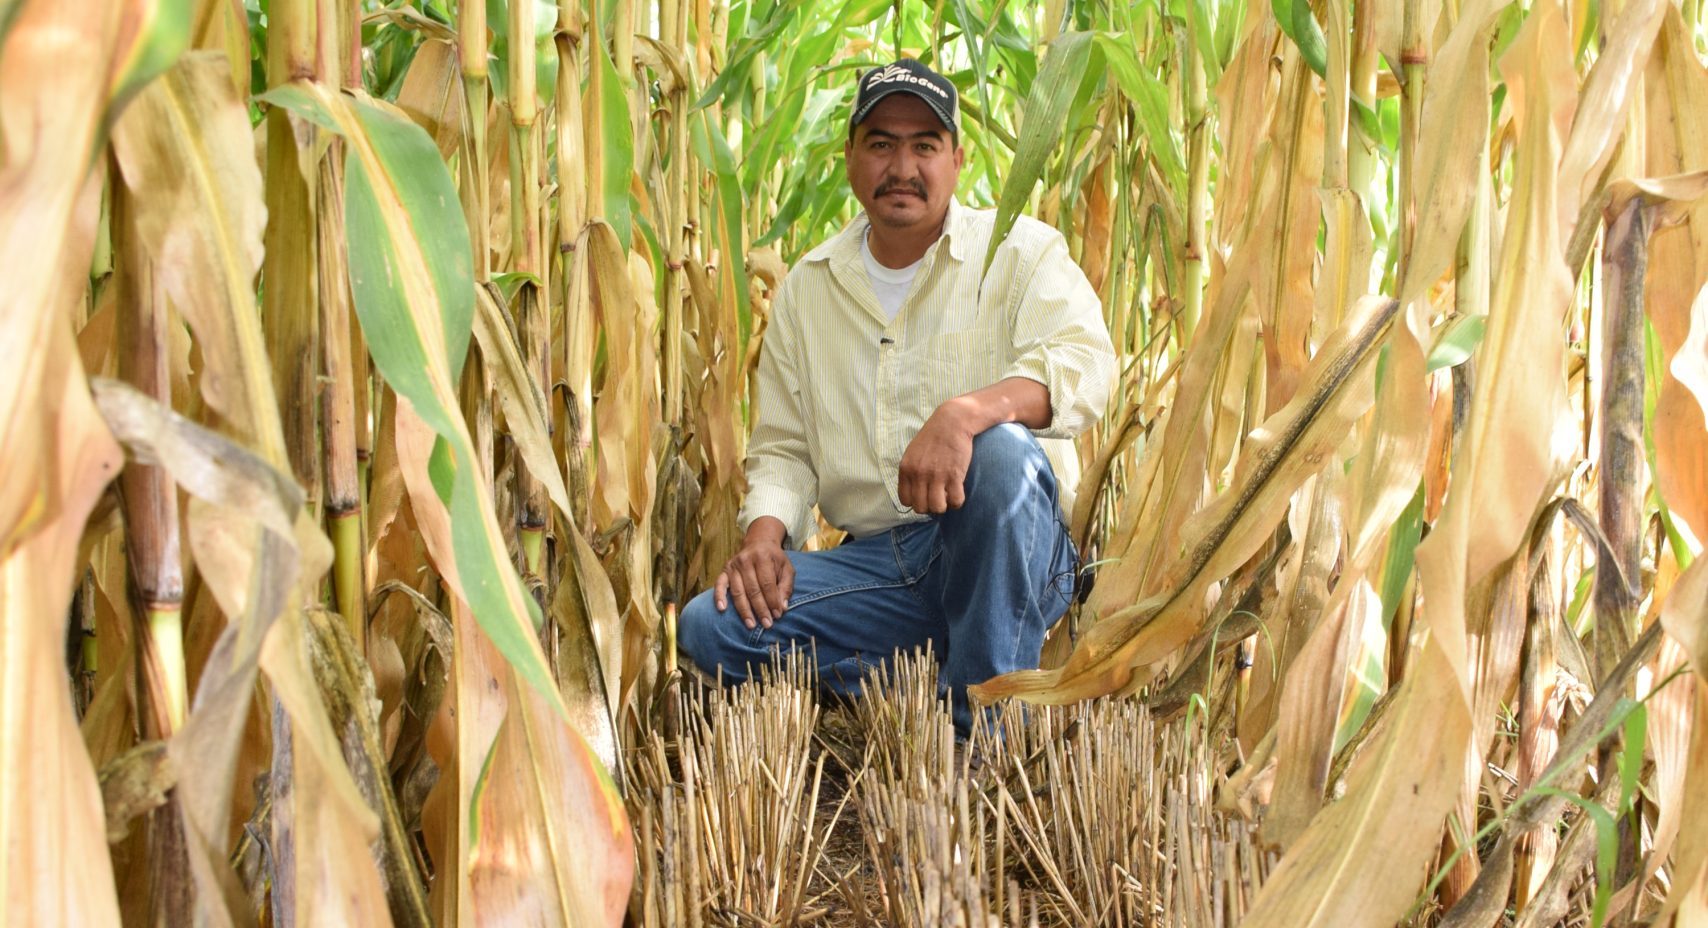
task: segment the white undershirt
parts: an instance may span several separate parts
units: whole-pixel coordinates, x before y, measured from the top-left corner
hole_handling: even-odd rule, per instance
[[[889,320],[894,320],[910,289],[923,258],[903,268],[895,269],[883,266],[872,255],[868,245],[869,229],[866,236],[862,236],[861,253],[872,289],[881,309]]]

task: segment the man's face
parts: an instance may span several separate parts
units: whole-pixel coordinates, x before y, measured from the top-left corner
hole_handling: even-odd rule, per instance
[[[931,229],[941,226],[957,184],[965,152],[954,144],[950,133],[925,102],[910,93],[895,93],[881,101],[856,128],[845,149],[848,176],[853,191],[874,225],[894,230]]]

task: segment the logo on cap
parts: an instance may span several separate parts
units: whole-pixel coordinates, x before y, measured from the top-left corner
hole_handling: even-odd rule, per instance
[[[899,65],[892,64],[873,72],[867,80],[866,85],[868,89],[880,83],[885,83],[895,81],[903,82],[930,88],[938,97],[948,100],[948,95],[944,89],[933,82],[912,73],[907,69]]]

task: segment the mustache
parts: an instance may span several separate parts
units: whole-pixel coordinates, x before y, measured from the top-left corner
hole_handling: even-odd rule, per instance
[[[876,190],[874,196],[879,197],[900,190],[912,193],[922,199],[926,199],[926,192],[922,183],[917,181],[897,181],[883,184]]]

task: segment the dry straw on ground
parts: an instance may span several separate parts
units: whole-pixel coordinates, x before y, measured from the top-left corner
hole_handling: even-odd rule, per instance
[[[629,758],[631,815],[642,824],[642,854],[634,910],[643,925],[745,925],[1060,926],[1079,925],[1231,928],[1239,923],[1275,858],[1257,845],[1251,825],[1214,806],[1213,759],[1197,723],[1158,724],[1138,702],[1122,701],[1025,710],[1012,703],[993,712],[970,744],[957,744],[931,657],[899,657],[889,675],[869,681],[864,699],[828,710],[815,737],[800,721],[814,716],[815,697],[798,665],[729,691],[691,689],[682,696],[684,726],[674,743],[658,732]],[[793,826],[781,841],[780,819]]]

